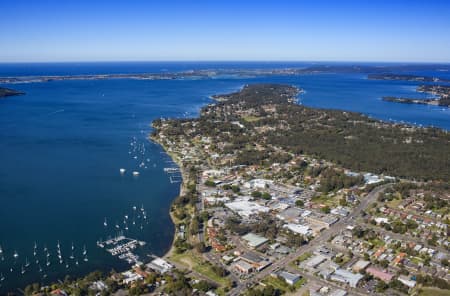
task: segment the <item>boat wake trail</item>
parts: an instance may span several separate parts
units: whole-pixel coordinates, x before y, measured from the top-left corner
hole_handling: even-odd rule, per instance
[[[47,114],[47,116],[53,115],[57,113],[60,113],[65,111],[65,109],[60,109],[55,111],[54,111]]]

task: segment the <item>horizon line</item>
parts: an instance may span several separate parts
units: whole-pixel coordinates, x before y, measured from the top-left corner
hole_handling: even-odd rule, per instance
[[[280,60],[273,60],[269,59],[265,60],[247,60],[243,59],[229,60],[221,60],[217,59],[205,60],[194,60],[188,59],[184,60],[180,59],[168,60],[119,60],[69,60],[47,61],[0,61],[0,64],[52,64],[75,63],[146,63],[237,63],[241,62],[250,63],[373,63],[396,64],[450,64],[450,61],[408,61],[404,60],[394,61],[372,60],[296,60],[292,59]]]

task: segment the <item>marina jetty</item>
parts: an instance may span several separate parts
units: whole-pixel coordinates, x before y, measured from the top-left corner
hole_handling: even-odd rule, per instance
[[[131,252],[135,249],[140,246],[144,246],[147,242],[135,240],[137,239],[128,238],[122,235],[120,235],[114,238],[111,238],[105,241],[98,241],[97,246],[101,248],[105,248],[105,250],[113,256],[118,256],[119,259],[127,261],[130,264],[143,264],[139,260],[139,256]]]

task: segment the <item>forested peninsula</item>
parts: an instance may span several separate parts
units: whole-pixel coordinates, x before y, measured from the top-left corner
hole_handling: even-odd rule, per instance
[[[188,137],[211,137],[217,140],[213,146],[222,154],[227,154],[238,164],[263,164],[267,162],[285,161],[297,154],[308,154],[321,159],[331,161],[353,170],[370,172],[417,180],[450,180],[450,136],[447,131],[435,128],[421,128],[403,124],[389,123],[369,118],[359,113],[311,108],[296,104],[296,98],[300,90],[292,86],[273,84],[246,85],[240,92],[230,94],[213,96],[217,103],[203,107],[200,117],[195,119],[173,119],[166,122],[170,127],[168,133],[184,135],[187,129],[191,131]],[[154,126],[160,124],[155,121]]]
[[[21,95],[25,93],[23,92],[7,88],[4,88],[0,87],[0,98],[2,98],[10,96]]]

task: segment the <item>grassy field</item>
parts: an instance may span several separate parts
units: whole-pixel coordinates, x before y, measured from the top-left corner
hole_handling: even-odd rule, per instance
[[[253,116],[245,116],[243,117],[244,121],[249,122],[253,122],[258,121],[262,118],[254,116]]]
[[[291,286],[285,282],[285,281],[275,277],[269,276],[262,280],[264,284],[273,286],[273,287],[283,291],[286,293],[295,291],[296,290],[306,283],[306,279],[302,277],[299,281],[292,286]]]
[[[410,258],[413,263],[418,264],[423,263],[423,259],[419,257],[412,257]]]
[[[213,271],[210,264],[197,256],[190,251],[180,254],[173,254],[170,259],[182,265],[191,270],[193,270],[219,284],[222,286],[225,286],[229,284],[228,278],[223,277],[219,276],[215,273]]]
[[[436,288],[424,287],[423,289],[422,287],[419,293],[419,296],[450,296],[450,290],[444,290]]]
[[[218,283],[222,286],[225,286],[229,284],[229,280],[226,278],[219,276],[215,273],[214,273],[209,264],[205,263],[201,263],[195,266],[194,265],[194,270],[203,275],[209,278]]]
[[[333,196],[322,195],[318,196],[315,196],[310,200],[316,204],[322,204],[330,207],[331,208],[335,207],[339,205],[339,199],[341,199],[337,196]]]
[[[376,238],[374,239],[373,239],[369,241],[373,246],[377,248],[381,247],[385,245],[385,242],[380,239]]]
[[[387,206],[390,208],[397,209],[400,204],[403,201],[400,199],[394,199],[392,200],[388,202],[387,201]]]
[[[301,262],[302,262],[311,257],[312,255],[312,253],[310,252],[306,252],[304,253],[297,258],[296,261]]]
[[[307,252],[305,253],[304,253],[298,257],[293,261],[289,263],[289,265],[297,270],[301,271],[301,268],[299,268],[298,264],[306,260],[312,256],[312,254],[311,252]]]

